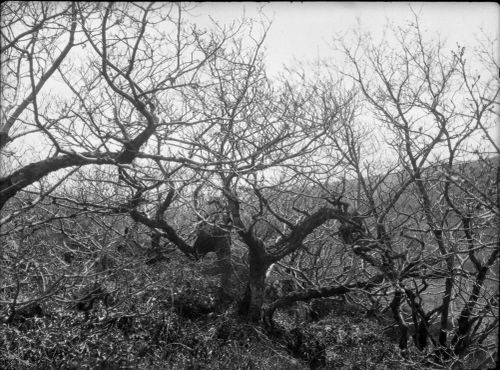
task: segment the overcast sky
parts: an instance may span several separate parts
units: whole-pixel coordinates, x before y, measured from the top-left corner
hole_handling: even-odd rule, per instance
[[[266,40],[268,72],[272,75],[281,69],[282,64],[288,64],[295,58],[302,61],[328,57],[330,52],[327,43],[334,34],[342,34],[360,24],[362,28],[374,34],[380,33],[388,21],[398,25],[413,19],[410,7],[418,14],[423,29],[432,34],[440,34],[447,39],[451,47],[457,44],[473,47],[475,38],[483,29],[486,33],[498,37],[499,29],[500,8],[496,3],[478,2],[463,3],[443,2],[439,3],[399,2],[313,2],[301,3],[273,2],[269,3],[241,2],[223,3],[204,3],[194,12],[201,23],[208,21],[208,15],[223,23],[229,23],[245,13],[248,17],[259,18],[259,8],[273,23]]]
[[[493,2],[310,2],[302,3],[278,2],[262,3],[250,2],[214,3],[206,2],[192,12],[200,25],[208,25],[211,18],[221,23],[230,23],[244,14],[250,18],[259,19],[263,13],[272,23],[265,42],[267,72],[271,77],[283,70],[282,66],[291,64],[294,60],[305,62],[321,59],[326,59],[334,54],[327,44],[332,41],[332,36],[345,34],[354,29],[361,29],[369,32],[374,36],[380,35],[387,24],[402,25],[414,19],[414,13],[418,15],[419,23],[426,36],[433,38],[439,35],[449,48],[455,48],[457,44],[470,48],[477,45],[477,39],[483,33],[496,40],[499,51],[500,17],[500,6]],[[497,126],[496,136],[500,139],[500,130]],[[500,59],[498,50],[496,60]]]

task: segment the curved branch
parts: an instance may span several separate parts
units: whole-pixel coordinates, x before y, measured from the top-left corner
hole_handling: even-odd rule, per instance
[[[164,231],[169,241],[170,241],[180,249],[188,258],[192,259],[196,259],[195,249],[183,240],[169,224],[162,219],[151,220],[143,213],[134,209],[129,211],[131,216],[134,221],[142,223],[144,225],[154,229],[159,229]]]
[[[11,198],[16,195],[18,191],[30,185],[51,173],[66,168],[94,164],[102,165],[105,164],[122,164],[131,163],[137,155],[140,148],[149,138],[155,131],[155,125],[148,125],[136,138],[124,144],[122,151],[118,152],[105,154],[92,152],[84,153],[70,153],[29,164],[9,175],[0,179],[0,209],[2,209],[6,202]]]
[[[265,325],[272,326],[272,318],[276,309],[288,306],[297,301],[308,301],[315,298],[325,298],[338,295],[342,295],[356,289],[370,289],[378,285],[384,281],[384,274],[379,274],[367,281],[348,285],[335,286],[315,288],[299,291],[292,292],[284,296],[279,298],[267,306],[264,310],[263,318]]]
[[[273,253],[272,258],[273,262],[278,261],[287,255],[294,252],[302,246],[304,239],[316,229],[327,221],[332,219],[336,219],[348,223],[352,215],[347,213],[340,209],[338,209],[323,207],[313,214],[305,218],[301,223],[294,227],[289,235],[279,241],[275,246],[279,252]]]

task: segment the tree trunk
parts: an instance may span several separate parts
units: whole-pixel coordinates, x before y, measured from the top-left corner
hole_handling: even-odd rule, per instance
[[[269,258],[266,258],[266,255],[250,251],[250,267],[248,283],[244,296],[239,305],[239,313],[252,321],[257,322],[261,320],[262,312],[262,308],[264,301],[264,297],[266,273],[270,265],[272,264]]]
[[[219,298],[220,303],[223,305],[229,300],[231,300],[231,277],[232,273],[231,258],[231,239],[229,233],[220,244],[216,252],[217,258],[217,262],[220,273]]]
[[[244,301],[242,302],[243,306],[241,313],[247,317],[251,321],[256,322],[260,320],[262,307],[264,301],[265,279],[265,273],[260,275],[255,275],[249,279],[249,282],[246,289]]]
[[[408,342],[408,326],[405,321],[401,313],[402,293],[400,290],[397,290],[394,295],[394,297],[390,305],[391,310],[394,318],[400,330],[399,347],[402,351],[407,351]]]

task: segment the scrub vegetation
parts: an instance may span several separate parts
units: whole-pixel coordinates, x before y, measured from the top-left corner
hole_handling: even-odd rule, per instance
[[[190,13],[192,5],[168,3],[5,2],[1,5],[0,260],[0,368],[5,369],[40,368],[91,369],[151,368],[194,369],[437,369],[485,369],[497,365],[500,228],[500,151],[494,130],[499,117],[498,41],[482,37],[475,50],[449,45],[421,30],[417,16],[403,27],[392,26],[381,40],[355,30],[329,44],[337,58],[310,66],[290,66],[272,80],[266,73],[264,41],[270,26],[267,22],[242,18],[229,25],[198,26]]]

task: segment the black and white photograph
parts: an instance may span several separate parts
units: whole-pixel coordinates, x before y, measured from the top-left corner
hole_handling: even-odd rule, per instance
[[[500,244],[500,5],[492,2],[178,2],[3,1],[0,9],[0,370],[44,369],[293,370],[311,369],[342,370],[478,370],[498,368]]]

